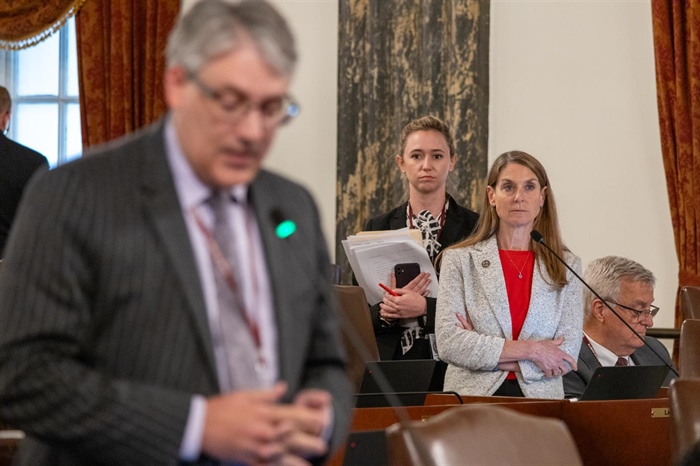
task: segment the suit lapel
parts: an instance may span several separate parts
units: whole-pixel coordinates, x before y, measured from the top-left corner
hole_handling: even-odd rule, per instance
[[[580,367],[578,368],[578,372],[583,372],[586,368],[591,375],[599,365],[600,367],[600,363],[596,357],[587,344],[583,343],[580,350],[578,360],[579,367],[582,363],[585,367],[584,368]]]
[[[289,358],[295,357],[294,333],[291,329],[298,323],[292,318],[294,314],[285,310],[291,300],[292,285],[287,285],[290,279],[290,274],[294,272],[294,264],[298,262],[294,255],[298,247],[295,243],[298,237],[298,233],[284,239],[278,238],[275,233],[275,222],[272,217],[272,212],[278,209],[283,216],[289,214],[274,195],[276,191],[267,174],[263,171],[257,177],[250,187],[249,198],[255,213],[263,245],[270,286],[272,290],[278,342],[279,371],[281,379],[288,379],[287,371],[290,367]]]
[[[440,242],[443,248],[447,245],[451,245],[463,239],[460,235],[466,221],[466,219],[462,212],[458,207],[454,199],[450,198],[449,203],[449,209],[447,210],[446,217],[442,232],[440,238]]]
[[[147,215],[152,221],[165,249],[167,255],[179,280],[187,300],[186,305],[193,314],[195,326],[207,357],[208,368],[213,381],[218,386],[214,356],[204,298],[189,236],[175,189],[165,153],[163,123],[162,121],[149,136],[143,139],[143,170],[142,187],[144,206]],[[147,273],[157,273],[161,271],[147,271]]]
[[[488,284],[489,290],[487,294],[487,300],[502,330],[504,336],[509,339],[512,339],[512,323],[504,278],[495,235],[493,235],[478,247],[473,254],[474,262],[474,268],[480,276],[479,279],[482,283]]]
[[[407,203],[405,203],[398,208],[394,210],[394,214],[389,220],[389,230],[395,230],[405,228],[407,227],[406,219],[406,215]]]
[[[635,365],[651,365],[653,364],[662,365],[665,363],[658,358],[653,353],[647,346],[641,346],[634,351],[630,356]]]

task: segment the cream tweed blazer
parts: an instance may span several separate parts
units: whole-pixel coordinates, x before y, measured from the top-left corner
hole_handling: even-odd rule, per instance
[[[442,263],[436,313],[436,335],[439,358],[449,364],[443,389],[466,395],[480,396],[493,394],[506,378],[508,372],[497,370],[497,364],[506,340],[512,340],[512,324],[504,277],[495,236],[469,247],[445,251]],[[560,348],[577,360],[582,340],[583,307],[582,302],[582,284],[567,270],[568,284],[559,290],[545,282],[546,271],[538,262],[534,269],[529,309],[519,337],[520,340],[550,340],[560,336],[565,338]],[[545,378],[543,372],[531,361],[526,360],[519,363],[521,372],[516,374],[521,389],[527,398],[564,398],[562,377]],[[468,313],[474,326],[473,332],[456,327],[456,313]],[[581,259],[567,251],[564,258],[570,266],[580,274]]]

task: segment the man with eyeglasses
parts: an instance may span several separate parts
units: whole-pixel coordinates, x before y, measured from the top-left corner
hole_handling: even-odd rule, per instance
[[[12,101],[8,90],[0,85],[0,260],[4,255],[4,248],[23,192],[33,174],[38,170],[47,170],[49,166],[47,159],[36,151],[9,139],[6,135],[9,128]]]
[[[585,272],[584,277],[588,284],[652,347],[663,357],[664,363],[608,309],[604,303],[593,295],[588,289],[584,287],[584,336],[578,359],[578,370],[570,372],[563,377],[566,398],[579,398],[598,366],[653,365],[672,364],[670,356],[663,344],[653,337],[646,336],[646,330],[654,325],[653,319],[660,309],[653,305],[655,280],[653,273],[635,261],[620,256],[607,256],[590,262]],[[668,386],[675,375],[670,372],[663,385]]]
[[[277,129],[300,111],[288,91],[297,53],[287,22],[265,1],[202,0],[181,17],[169,37],[164,85],[169,114],[154,126],[98,149],[95,153],[39,177],[28,193],[10,241],[13,246],[0,274],[0,419],[27,433],[20,448],[19,465],[309,464],[321,462],[344,437],[351,409],[350,386],[327,272],[329,261],[315,206],[307,190],[260,167]],[[279,231],[279,224],[296,227]]]

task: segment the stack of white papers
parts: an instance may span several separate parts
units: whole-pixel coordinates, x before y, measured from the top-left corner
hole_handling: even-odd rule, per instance
[[[437,276],[432,263],[425,249],[424,249],[420,230],[404,228],[399,230],[390,230],[361,232],[342,241],[343,246],[357,281],[363,289],[370,304],[381,302],[385,292],[378,284],[390,285],[391,275],[396,264],[415,262],[420,265],[421,272],[429,272],[431,276],[430,292],[429,296],[437,298],[438,288]]]

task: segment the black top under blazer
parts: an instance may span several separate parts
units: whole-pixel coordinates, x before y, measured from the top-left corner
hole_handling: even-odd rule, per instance
[[[206,309],[195,258],[165,152],[163,120],[148,129],[106,145],[96,153],[38,176],[26,193],[10,237],[10,246],[0,276],[0,419],[27,433],[19,452],[19,465],[176,465],[193,393],[211,396],[220,393]],[[262,170],[250,186],[249,195],[260,229],[273,296],[278,336],[280,378],[288,383],[288,401],[303,388],[322,388],[333,394],[334,412],[333,445],[338,445],[346,431],[352,404],[333,298],[327,278],[329,260],[319,224],[318,213],[309,193],[298,185]],[[277,238],[271,213],[276,208],[296,222],[297,232],[285,239]]]
[[[454,198],[450,197],[444,225],[440,238],[441,250],[469,236],[475,228],[478,218],[478,214],[457,204]],[[379,303],[369,306],[380,355],[381,360],[392,360],[404,329],[397,325],[390,327],[383,327],[379,318]],[[386,213],[371,219],[365,224],[365,231],[395,230],[407,227],[406,218],[407,202]],[[426,333],[434,333],[436,298],[427,297],[427,314],[424,322],[419,318],[419,322],[424,328]],[[427,351],[423,354],[414,356],[415,358],[426,359],[432,358],[428,346],[423,346]]]

